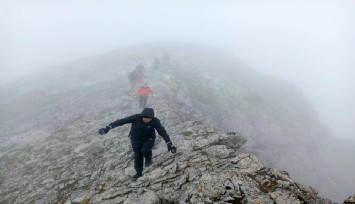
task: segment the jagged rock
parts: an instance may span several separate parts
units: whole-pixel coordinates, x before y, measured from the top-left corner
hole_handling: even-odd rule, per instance
[[[141,203],[143,199],[147,203],[171,202],[172,203],[220,203],[231,202],[266,203],[302,203],[304,202],[331,203],[330,201],[319,198],[313,190],[305,187],[299,188],[297,184],[290,179],[287,174],[263,166],[254,155],[248,154],[243,154],[237,155],[225,145],[212,145],[205,149],[193,149],[183,154],[179,153],[172,155],[161,155],[162,158],[155,162],[153,166],[144,171],[144,175],[135,182],[128,177],[121,180],[110,190],[99,195],[94,196],[91,202],[98,203],[119,197],[123,203]],[[245,141],[245,139],[238,133],[239,141]],[[265,180],[271,184],[266,188]],[[204,137],[196,137],[195,140],[202,139]],[[233,157],[225,157],[225,155],[234,155]],[[219,138],[223,138],[225,134],[221,134]],[[191,127],[193,129],[202,127]],[[313,194],[313,198],[308,196]],[[220,158],[221,154],[224,158]],[[235,145],[241,145],[241,143]]]
[[[133,193],[129,194],[128,198],[122,203],[127,204],[146,204],[148,203],[153,204],[157,204],[161,203],[159,198],[156,194],[156,193],[150,190],[144,189],[139,189],[138,191]]]
[[[42,84],[34,89],[45,87],[51,89],[49,93],[45,92],[28,104],[23,102],[30,98],[23,92],[19,100],[6,97],[5,101],[13,102],[11,107],[22,107],[24,116],[1,109],[10,120],[1,120],[5,135],[1,137],[0,150],[0,203],[104,203],[294,203],[332,203],[319,197],[314,189],[291,180],[288,173],[264,166],[254,154],[240,152],[240,148],[248,139],[239,132],[226,132],[215,129],[216,120],[224,125],[231,123],[234,131],[242,129],[255,137],[255,127],[262,133],[270,132],[278,136],[271,147],[264,147],[261,151],[272,150],[276,147],[293,143],[293,139],[283,139],[280,128],[271,117],[261,110],[254,97],[250,97],[244,86],[225,86],[218,77],[206,73],[203,79],[196,69],[208,63],[198,57],[199,64],[182,61],[157,73],[147,74],[156,94],[147,102],[156,109],[156,115],[160,118],[178,149],[176,154],[169,154],[164,143],[158,136],[153,151],[154,164],[144,170],[144,175],[136,181],[132,180],[133,170],[133,155],[128,137],[129,125],[113,129],[106,136],[98,136],[97,129],[116,119],[140,112],[135,103],[136,97],[127,86],[126,81],[127,67],[135,65],[137,58],[127,60],[132,56],[141,56],[140,60],[148,60],[155,54],[150,52],[142,53],[137,49],[121,55],[113,54],[114,63],[84,63],[76,78],[71,75],[64,75],[66,80],[47,84],[41,80]],[[187,82],[196,80],[195,76],[200,76],[201,80],[193,86]],[[246,98],[254,104],[248,107],[241,99]],[[209,97],[213,94],[207,90],[218,90],[218,97]],[[258,140],[262,143],[268,140],[260,133]],[[285,161],[288,157],[281,154],[276,158]],[[227,79],[235,81],[235,75],[230,74]],[[21,125],[14,130],[12,123]],[[200,87],[201,83],[206,83],[207,87]],[[232,97],[233,104],[226,101]],[[36,103],[44,105],[32,107]],[[184,73],[183,68],[188,70],[188,74]],[[252,114],[245,114],[244,109]],[[232,119],[235,114],[238,119]],[[256,144],[254,139],[250,144]],[[265,125],[262,121],[270,122]],[[53,77],[47,76],[51,81]]]
[[[355,204],[355,195],[351,196],[349,196],[344,202],[344,204]]]
[[[71,195],[71,200],[70,198],[71,204],[84,204],[82,203],[87,202],[86,200],[88,199],[86,198],[88,194],[89,193],[84,191],[82,192],[78,192]]]

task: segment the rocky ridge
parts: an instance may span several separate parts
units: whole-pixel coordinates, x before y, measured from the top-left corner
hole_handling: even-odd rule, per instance
[[[153,151],[154,164],[144,170],[144,176],[135,181],[130,177],[134,174],[133,163],[133,156],[127,135],[129,127],[125,126],[114,129],[107,136],[98,136],[96,132],[103,117],[107,121],[114,119],[110,108],[104,112],[101,118],[85,118],[53,133],[48,137],[38,142],[18,147],[1,155],[2,186],[0,191],[1,203],[142,203],[315,203],[332,203],[319,197],[314,189],[291,180],[287,172],[279,171],[265,166],[252,154],[238,152],[238,148],[248,140],[239,133],[232,132],[226,133],[218,133],[211,127],[205,126],[203,120],[189,121],[185,118],[188,111],[175,104],[170,92],[161,90],[157,92],[155,97],[161,100],[152,105],[157,106],[157,115],[164,123],[178,149],[177,154],[167,154],[166,146],[162,140],[158,139]],[[128,92],[119,99],[122,107],[136,98]],[[127,114],[133,110],[127,109],[122,114]],[[202,116],[195,112],[195,118]]]
[[[135,181],[130,176],[134,174],[132,155],[129,145],[129,140],[124,130],[116,129],[106,137],[95,139],[89,143],[85,143],[77,146],[67,145],[67,155],[62,148],[56,148],[58,152],[48,151],[51,143],[43,143],[29,151],[17,151],[15,155],[7,155],[9,159],[18,159],[28,156],[22,169],[5,162],[10,172],[17,168],[23,171],[12,172],[12,178],[7,176],[2,185],[8,187],[1,192],[2,203],[331,203],[330,201],[319,197],[314,189],[291,180],[287,172],[280,171],[264,166],[254,155],[245,153],[238,153],[238,148],[246,142],[246,137],[234,132],[222,134],[214,132],[213,128],[203,126],[202,121],[181,122],[168,130],[172,132],[172,138],[178,149],[177,154],[167,154],[165,143],[159,139],[154,149],[154,164],[144,170],[144,176]],[[63,148],[64,144],[56,141],[55,144]],[[40,156],[48,158],[44,161],[40,160]]]
[[[135,102],[136,98],[126,82],[127,67],[133,67],[137,62],[152,59],[154,53],[148,56],[146,51],[139,52],[135,48],[129,54],[118,56],[106,56],[107,61],[100,59],[100,63],[85,63],[80,67],[85,71],[76,71],[80,77],[87,75],[88,78],[74,78],[72,73],[62,76],[66,81],[46,79],[57,82],[57,86],[50,83],[38,87],[50,87],[49,91],[43,90],[29,100],[24,91],[19,99],[5,98],[0,109],[3,116],[12,116],[14,112],[18,118],[2,121],[2,127],[0,159],[0,203],[200,203],[330,203],[330,201],[319,197],[314,189],[291,180],[288,173],[264,166],[254,155],[240,152],[239,147],[246,142],[246,138],[239,133],[225,133],[213,127],[213,118],[225,122],[234,114],[241,118],[232,121],[236,126],[233,130],[247,129],[253,131],[256,125],[249,124],[246,113],[231,109],[231,104],[222,104],[218,101],[209,99],[203,92],[196,92],[190,90],[204,90],[200,83],[182,84],[187,81],[197,82],[196,73],[203,64],[194,64],[198,59],[187,64],[179,64],[181,59],[176,58],[172,65],[159,71],[148,68],[149,83],[156,93],[149,101],[149,106],[156,108],[156,115],[162,120],[174,143],[178,148],[178,153],[174,155],[167,153],[165,144],[158,138],[153,152],[154,164],[145,170],[143,177],[134,182],[130,176],[134,174],[132,153],[127,135],[130,126],[125,126],[114,129],[106,137],[98,136],[97,129],[116,119],[139,112]],[[249,97],[251,94],[237,85],[223,93],[227,96],[233,91],[237,90],[235,101],[243,109],[257,113],[254,106],[249,107],[245,98],[255,102],[255,97]],[[204,76],[208,85],[220,89],[218,79],[211,76]],[[214,108],[226,114],[227,118],[219,118],[224,115],[208,115]],[[185,70],[190,68],[192,77],[186,78]],[[11,110],[21,108],[26,111],[15,112]],[[261,134],[259,141],[268,141]],[[109,67],[103,72],[97,72],[104,67]],[[175,72],[182,68],[185,72]],[[255,118],[256,124],[262,123]],[[295,162],[294,169],[300,164]],[[205,62],[206,66],[214,62]],[[38,107],[36,99],[41,102]],[[280,159],[272,157],[276,161]]]

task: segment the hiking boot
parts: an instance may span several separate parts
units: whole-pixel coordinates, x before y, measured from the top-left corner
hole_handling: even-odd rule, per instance
[[[133,174],[133,178],[136,179],[137,179],[142,176],[142,172],[137,172],[134,176]]]
[[[145,163],[145,167],[147,167],[151,166],[153,162],[151,161],[153,160],[146,160]]]

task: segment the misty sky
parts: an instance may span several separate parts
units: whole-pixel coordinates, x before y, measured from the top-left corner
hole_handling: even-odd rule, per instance
[[[245,1],[230,0],[213,1],[209,0],[199,1],[111,1],[102,0],[52,1],[30,0],[25,1],[3,0],[0,4],[0,79],[2,84],[33,72],[55,65],[63,64],[73,60],[107,52],[120,46],[130,45],[135,43],[175,41],[204,43],[233,52],[241,61],[256,70],[297,84],[314,104],[322,121],[331,125],[337,137],[355,137],[355,107],[355,18],[355,1],[351,0],[335,1]]]

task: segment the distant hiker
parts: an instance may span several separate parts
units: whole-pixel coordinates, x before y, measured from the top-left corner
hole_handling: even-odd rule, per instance
[[[138,83],[142,83],[144,79],[145,76],[144,75],[145,69],[143,64],[141,63],[137,65],[134,71],[132,71],[129,75],[129,79],[131,84],[131,88],[135,88],[137,84]]]
[[[126,124],[131,123],[131,129],[129,134],[130,136],[132,148],[134,152],[134,166],[136,173],[132,178],[138,178],[142,176],[143,166],[143,160],[145,157],[145,166],[147,167],[152,164],[152,150],[155,140],[156,136],[155,129],[162,138],[163,138],[166,143],[168,152],[176,153],[176,147],[172,145],[170,138],[165,129],[161,124],[159,119],[154,116],[154,110],[151,108],[145,108],[140,114],[136,114],[125,118],[114,121],[104,128],[102,128],[97,132],[101,135],[108,133],[110,129]]]
[[[142,87],[135,92],[138,94],[139,98],[139,108],[145,108],[147,103],[148,97],[150,93],[154,93],[153,92],[147,84],[143,84],[145,85],[141,86]]]
[[[154,65],[153,63],[154,70],[155,70],[159,69],[160,63],[160,61],[158,57],[155,57],[154,60]]]
[[[170,63],[170,55],[168,55],[168,54],[164,52],[163,55],[163,64],[165,65],[169,65]]]

